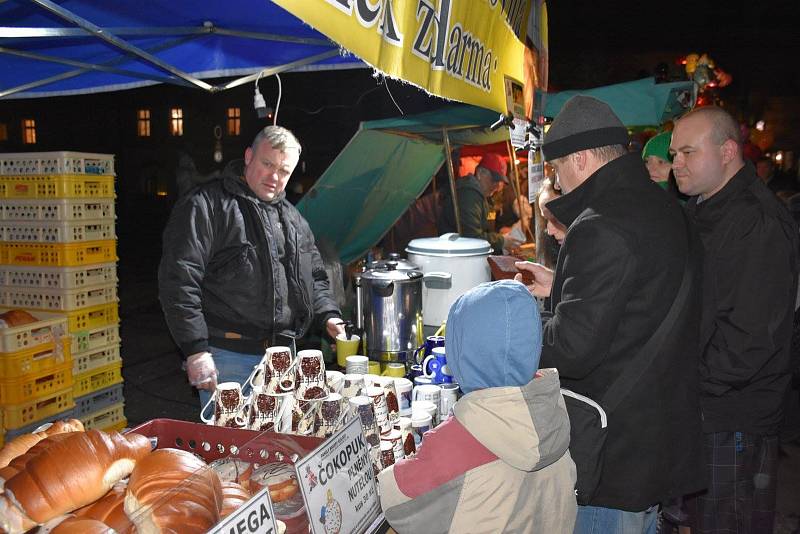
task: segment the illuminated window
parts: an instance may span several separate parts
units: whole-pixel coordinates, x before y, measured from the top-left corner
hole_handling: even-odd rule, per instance
[[[0,141],[7,141],[8,139],[8,131],[7,124],[5,123],[0,123]]]
[[[141,109],[137,111],[137,133],[139,137],[149,137],[151,134],[151,111],[148,109]]]
[[[183,136],[183,112],[182,108],[172,108],[170,111],[170,132],[172,136]]]
[[[240,135],[240,108],[236,107],[227,109],[227,131],[228,135],[235,136]]]
[[[24,144],[36,144],[36,127],[34,119],[23,119],[22,124],[22,140]]]

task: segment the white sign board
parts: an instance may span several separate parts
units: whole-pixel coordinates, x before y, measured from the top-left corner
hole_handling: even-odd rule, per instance
[[[297,475],[313,534],[364,534],[380,513],[380,509],[372,463],[359,418],[353,418],[342,430],[335,434],[309,455],[296,463]]]
[[[210,534],[277,534],[278,530],[275,521],[275,516],[270,497],[268,487],[265,487],[233,513],[223,520],[207,533]]]
[[[527,129],[528,123],[526,120],[514,117],[513,122],[514,126],[509,128],[509,132],[512,146],[516,148],[520,148],[524,147],[527,141]]]

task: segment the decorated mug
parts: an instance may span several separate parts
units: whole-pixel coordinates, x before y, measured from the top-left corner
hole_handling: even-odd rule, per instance
[[[422,364],[423,376],[431,379],[434,384],[452,383],[453,378],[448,367],[444,347],[437,347],[433,349],[432,354],[426,357]]]

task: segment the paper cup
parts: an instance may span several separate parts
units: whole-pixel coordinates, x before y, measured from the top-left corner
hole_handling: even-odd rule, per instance
[[[381,371],[380,362],[374,361],[369,361],[368,364],[368,374],[379,375],[381,374]]]
[[[413,385],[411,381],[405,378],[395,378],[394,380],[399,406],[399,413],[401,416],[406,415],[410,415],[411,411],[411,397]]]
[[[399,417],[399,404],[398,397],[395,386],[394,378],[390,377],[382,376],[377,378],[373,381],[375,386],[383,387],[386,400],[387,410],[389,421],[392,426],[395,423]]]
[[[383,364],[382,375],[397,378],[404,377],[406,373],[406,369],[405,364],[401,363],[391,362],[389,363]]]
[[[403,444],[402,439],[402,435],[400,431],[395,429],[391,429],[387,434],[381,436],[382,443],[387,442],[391,443],[394,455],[395,462],[403,458],[404,456]]]
[[[365,387],[364,374],[345,374],[343,386],[342,393],[345,398],[351,398],[362,394],[362,391]]]
[[[412,433],[415,443],[415,448],[418,448],[422,442],[424,433],[431,429],[433,427],[432,418],[428,412],[424,411],[412,412],[411,422],[412,426]]]
[[[357,355],[360,343],[360,336],[354,335],[348,340],[345,334],[338,334],[336,337],[337,364],[342,368],[346,368],[348,356]]]
[[[366,388],[365,394],[372,400],[376,423],[381,434],[385,434],[391,430],[391,427],[389,419],[385,393],[383,388],[379,386],[372,386]]]
[[[338,371],[332,371],[326,370],[325,374],[326,376],[326,382],[329,392],[341,394],[343,389],[344,381],[344,374]]]
[[[359,355],[352,355],[346,357],[346,374],[359,374],[364,375],[368,373],[369,371],[368,363],[369,361],[367,356]]]

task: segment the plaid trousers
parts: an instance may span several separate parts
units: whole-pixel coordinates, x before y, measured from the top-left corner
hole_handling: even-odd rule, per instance
[[[705,434],[704,450],[709,478],[709,489],[684,501],[693,519],[692,534],[730,533],[735,534],[771,534],[774,526],[779,442],[777,436],[762,436],[738,432],[723,432]]]

